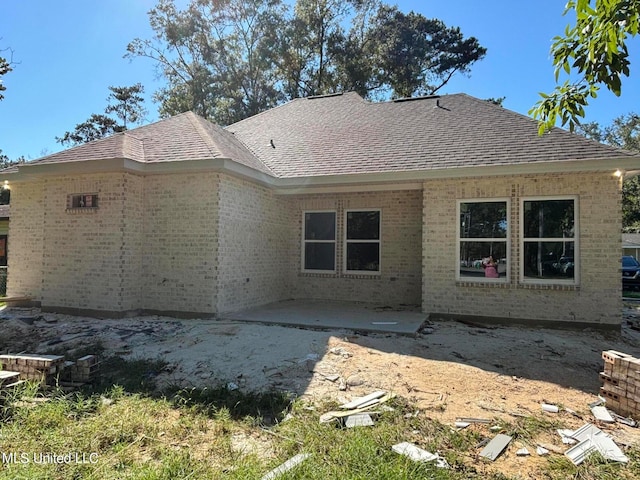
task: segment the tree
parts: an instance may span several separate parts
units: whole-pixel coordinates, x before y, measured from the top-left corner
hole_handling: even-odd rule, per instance
[[[281,0],[192,0],[187,9],[178,11],[173,0],[161,0],[149,13],[151,25],[155,33],[154,40],[134,39],[128,46],[127,58],[143,57],[152,59],[168,84],[153,97],[160,102],[160,115],[167,116],[189,110],[224,125],[256,114],[293,98],[354,90],[366,97],[408,96],[436,92],[457,72],[468,73],[472,63],[484,56],[485,51],[474,38],[464,39],[459,29],[450,29],[438,20],[430,20],[414,12],[406,15],[375,0],[297,0],[293,9]],[[420,46],[408,52],[414,41]]]
[[[405,14],[396,7],[381,6],[370,33],[371,43],[375,48],[379,82],[390,87],[394,97],[410,97],[416,95],[433,95],[439,90],[458,72],[468,74],[473,63],[483,58],[487,50],[480,46],[478,40],[473,37],[465,39],[459,28],[449,28],[440,20],[427,18],[420,14],[412,12]]]
[[[576,18],[574,26],[567,26],[564,36],[554,37],[551,51],[557,84],[562,70],[568,75],[574,73],[576,80],[567,80],[550,94],[540,93],[542,98],[529,112],[534,118],[539,119],[539,133],[541,134],[553,127],[559,117],[563,126],[568,125],[572,132],[580,122],[579,117],[584,118],[584,109],[590,98],[596,98],[599,90],[602,85],[617,96],[621,94],[621,75],[629,76],[630,64],[627,43],[628,38],[637,36],[640,23],[640,0],[569,0],[564,13],[575,12]]]
[[[0,76],[1,77],[13,70],[12,69],[8,61],[4,57],[0,57]],[[2,80],[0,77],[0,96],[0,100],[4,99],[4,95],[1,92],[6,91],[6,87],[2,84]]]
[[[6,57],[0,56],[0,100],[4,99],[4,96],[2,92],[6,91],[6,87],[4,86],[2,81],[2,77],[13,70],[12,66],[13,62],[12,59],[13,55],[13,51],[10,49],[0,50],[0,53],[9,50],[11,56],[8,60]]]
[[[144,102],[142,95],[144,92],[144,88],[140,82],[130,87],[108,87],[112,92],[107,99],[108,105],[104,112],[108,114],[114,113],[121,122],[122,128],[126,131],[128,122],[136,124],[142,122],[147,112],[143,106]]]
[[[618,117],[613,121],[612,125],[602,128],[595,121],[577,126],[577,132],[591,139],[635,152],[640,154],[640,115],[632,113]],[[622,214],[623,232],[628,233],[640,233],[640,179],[637,175],[624,180],[622,191]]]
[[[85,121],[76,125],[73,131],[65,132],[62,137],[56,137],[56,141],[61,144],[73,146],[85,143],[128,130],[128,123],[142,123],[146,112],[143,105],[144,100],[142,96],[145,87],[138,83],[130,87],[108,87],[111,92],[107,98],[108,105],[105,109],[105,114],[93,114]],[[117,120],[109,116],[109,114],[115,114]]]
[[[231,123],[274,106],[283,99],[276,86],[274,42],[281,27],[285,11],[281,0],[193,0],[186,11],[177,10],[172,0],[160,0],[156,7],[149,12],[150,22],[155,34],[155,40],[134,39],[128,46],[126,58],[144,57],[152,59],[156,64],[159,74],[167,80],[167,86],[156,92],[154,99],[160,102],[160,115],[164,117],[190,110],[206,118],[211,118],[222,124]]]

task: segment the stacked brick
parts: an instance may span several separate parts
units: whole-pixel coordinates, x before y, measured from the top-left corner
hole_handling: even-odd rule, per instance
[[[71,381],[84,383],[93,381],[98,374],[100,365],[95,355],[87,355],[80,358],[75,362],[69,362],[69,366],[67,370],[67,376]]]
[[[602,357],[604,360],[604,371],[599,374],[604,386],[600,388],[601,396],[605,397],[607,407],[620,415],[640,418],[640,359],[634,357],[630,355],[612,350],[602,352]]]
[[[21,380],[28,380],[40,382],[43,386],[47,384],[51,385],[55,384],[56,377],[62,370],[64,363],[64,357],[55,355],[0,355],[0,366],[1,370],[19,372]]]

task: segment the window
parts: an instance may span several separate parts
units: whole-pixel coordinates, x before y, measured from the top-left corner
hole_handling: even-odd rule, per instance
[[[98,194],[73,194],[68,196],[67,201],[67,209],[92,208],[98,208]]]
[[[348,273],[380,273],[380,210],[368,210],[366,211],[346,211],[346,225],[345,270]]]
[[[459,201],[458,248],[458,279],[462,280],[495,282],[500,281],[507,281],[508,271],[508,240],[509,236],[508,223],[509,214],[507,200],[492,200],[488,201]]]
[[[336,212],[330,211],[324,211],[320,212],[304,212],[303,262],[303,271],[322,272],[335,272],[336,256]]]
[[[523,244],[522,249],[522,275],[524,281],[541,281],[545,283],[576,283],[576,266],[578,257],[576,250],[576,200],[571,197],[561,199],[537,199],[523,200],[522,219]]]

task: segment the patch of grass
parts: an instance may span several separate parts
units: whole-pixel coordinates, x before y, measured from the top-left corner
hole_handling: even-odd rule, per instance
[[[112,356],[103,359],[100,368],[100,373],[96,381],[92,384],[84,389],[86,394],[107,392],[115,385],[121,386],[126,392],[133,393],[138,393],[150,395],[157,395],[155,379],[160,372],[165,368],[166,362],[162,360],[155,360],[143,359],[127,360],[118,356]]]
[[[622,294],[623,297],[628,298],[635,298],[640,299],[640,291],[638,291],[624,290]]]
[[[212,478],[226,480],[261,478],[264,474],[298,453],[309,453],[310,457],[278,480],[343,478],[350,479],[446,479],[499,480],[514,479],[499,471],[503,458],[489,465],[477,459],[480,440],[494,435],[481,425],[458,431],[429,417],[404,399],[397,398],[387,403],[374,418],[375,426],[348,429],[338,422],[320,424],[320,414],[338,407],[330,402],[313,408],[280,392],[251,393],[221,387],[173,390],[161,393],[152,389],[151,379],[163,366],[162,362],[128,361],[113,358],[104,363],[102,382],[86,390],[67,394],[61,391],[49,392],[47,402],[23,402],[22,397],[38,394],[26,387],[3,399],[0,426],[0,452],[6,452],[0,472],[0,480],[41,478],[70,479],[189,479]],[[527,472],[528,478],[631,480],[640,468],[640,447],[625,451],[632,461],[627,465],[608,463],[595,455],[577,468],[562,456],[551,455],[536,472]],[[564,426],[553,417],[522,417],[509,422],[499,422],[502,431],[525,443],[534,443],[536,437]],[[392,451],[391,446],[405,440],[446,459],[451,469],[441,469],[430,463],[417,463]],[[53,463],[47,454],[72,454],[71,461]],[[17,457],[6,457],[12,451]],[[42,453],[45,461],[37,461]]]
[[[285,392],[271,391],[256,393],[242,391],[238,389],[231,390],[226,386],[217,386],[219,387],[205,388],[173,389],[171,397],[176,406],[189,408],[213,418],[244,419],[256,424],[273,424],[279,422],[286,414],[292,402],[291,396]]]

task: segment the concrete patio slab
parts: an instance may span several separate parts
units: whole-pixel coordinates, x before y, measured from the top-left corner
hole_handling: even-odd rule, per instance
[[[318,300],[299,299],[278,302],[221,315],[224,319],[229,320],[323,329],[343,329],[372,332],[393,333],[407,335],[414,335],[427,318],[427,314],[411,309],[395,309],[381,305],[361,303]]]

